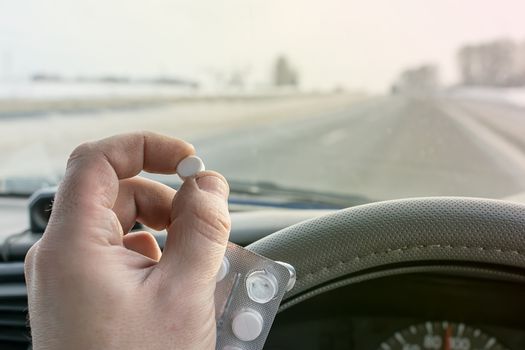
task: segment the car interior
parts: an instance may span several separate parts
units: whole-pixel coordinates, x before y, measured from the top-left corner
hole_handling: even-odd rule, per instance
[[[0,178],[0,350],[32,349],[24,269],[25,254],[45,233],[69,153],[81,142],[133,130],[151,130],[190,140],[209,168],[222,172],[230,184],[229,206],[232,223],[230,241],[262,256],[294,266],[296,273],[296,285],[285,294],[263,349],[454,350],[525,350],[525,45],[524,4],[520,1],[379,1],[229,1],[218,3],[177,1],[148,3],[59,1],[55,4],[25,0],[0,5]],[[176,189],[183,183],[173,175],[142,174]],[[132,230],[149,230],[163,249],[167,233],[136,223]]]
[[[521,315],[525,310],[524,257],[523,251],[525,226],[524,205],[517,202],[456,197],[430,197],[379,202],[340,210],[265,210],[232,212],[231,241],[271,259],[289,262],[297,271],[297,284],[285,297],[266,343],[266,349],[398,349],[403,344],[428,344],[427,349],[442,349],[442,340],[448,329],[453,335],[458,349],[521,349],[525,344],[524,322]],[[6,237],[2,243],[0,343],[4,349],[26,349],[30,338],[27,323],[27,305],[23,271],[23,258],[29,247],[40,238],[45,227],[55,190],[51,188],[38,191],[28,202],[25,198],[16,198],[17,205],[5,200],[2,206],[3,218],[11,217],[2,225],[15,231],[22,218],[31,223],[31,228]],[[165,233],[154,231],[161,248],[165,239]]]

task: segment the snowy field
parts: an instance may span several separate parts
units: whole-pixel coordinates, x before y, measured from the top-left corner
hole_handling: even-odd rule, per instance
[[[220,91],[212,89],[195,89],[185,86],[168,85],[139,82],[129,83],[79,82],[62,82],[4,81],[0,80],[0,119],[60,113],[75,114],[97,113],[102,111],[119,110],[132,110],[176,104],[207,104],[227,101],[236,103],[241,101],[246,102],[261,101],[271,105],[268,101],[273,100],[279,104],[285,100],[300,100],[311,99],[316,100],[332,94],[324,93],[304,93],[290,88],[278,89],[267,87],[260,87],[256,89],[221,89]]]
[[[452,95],[464,99],[481,100],[491,102],[502,103],[525,107],[525,87],[517,88],[500,88],[478,87],[470,87],[468,88],[460,88],[452,90]]]
[[[138,84],[86,82],[35,82],[26,80],[6,81],[0,81],[0,100],[15,99],[50,100],[70,98],[94,98],[148,96],[185,96],[194,93],[193,89],[181,86],[166,85],[142,83]]]

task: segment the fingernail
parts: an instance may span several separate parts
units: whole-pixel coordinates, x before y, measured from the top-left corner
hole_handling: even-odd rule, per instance
[[[215,194],[225,199],[228,197],[229,191],[229,187],[223,178],[219,177],[215,175],[205,175],[196,179],[197,184],[200,189],[207,192]]]

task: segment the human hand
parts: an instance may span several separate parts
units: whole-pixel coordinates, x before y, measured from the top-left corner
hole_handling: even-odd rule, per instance
[[[225,251],[230,228],[227,200],[229,189],[225,179],[217,173],[206,171],[186,180],[178,192],[162,184],[136,176],[141,171],[168,174],[175,173],[179,161],[195,152],[187,142],[151,133],[137,133],[121,135],[79,146],[70,156],[64,178],[57,192],[50,220],[42,239],[31,248],[26,257],[25,270],[27,283],[30,320],[34,350],[135,349],[214,349],[216,333],[214,299],[215,279]],[[167,240],[162,254],[153,236],[147,232],[128,233],[136,220],[156,230],[168,229]]]

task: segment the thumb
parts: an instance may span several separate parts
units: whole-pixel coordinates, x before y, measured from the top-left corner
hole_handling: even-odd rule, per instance
[[[180,281],[185,275],[193,281],[199,281],[207,284],[211,282],[215,285],[215,279],[223,258],[226,248],[230,231],[230,219],[227,200],[229,192],[229,188],[225,179],[218,173],[208,171],[200,173],[194,178],[187,178],[174,198],[171,216],[171,223],[168,229],[168,234],[163,254],[159,263],[165,272],[168,278],[176,278]]]

